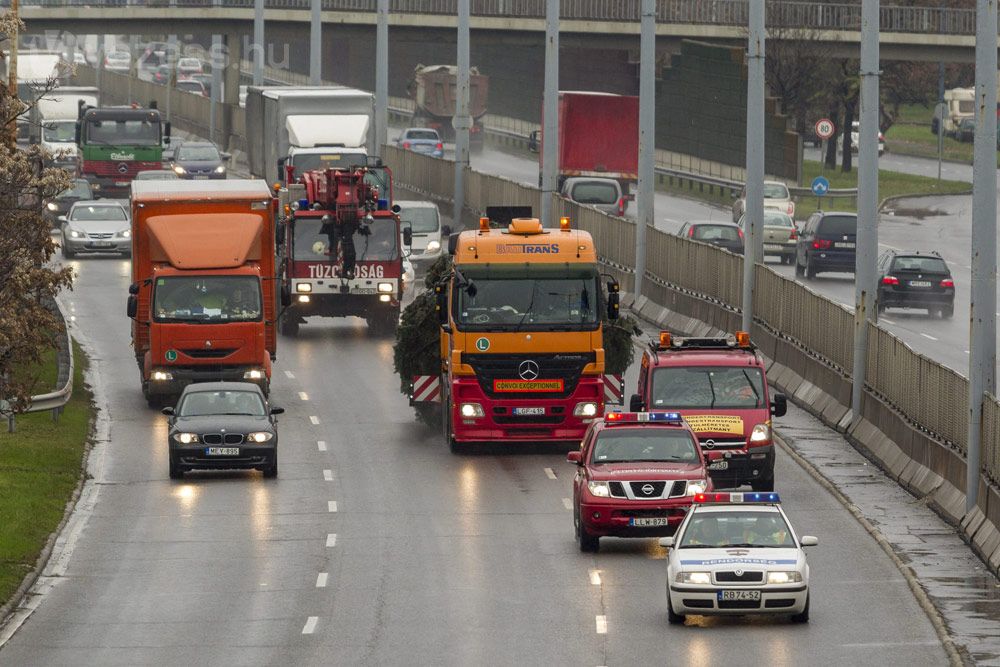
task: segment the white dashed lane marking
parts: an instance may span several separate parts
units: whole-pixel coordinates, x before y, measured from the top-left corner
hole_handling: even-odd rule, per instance
[[[572,510],[572,500],[569,498],[563,498],[562,501],[565,509],[570,510]]]
[[[333,547],[336,545],[337,535],[334,533],[327,534],[326,547]]]
[[[309,397],[307,393],[305,392],[298,392],[298,395],[301,401],[308,401]]]
[[[935,337],[925,333],[921,332],[921,336],[933,341],[939,340]]]
[[[285,370],[284,372],[287,378],[292,379],[296,378],[295,377],[294,374],[290,371],[289,370]]]
[[[590,584],[597,586],[600,586],[602,582],[601,581],[601,571],[599,570],[593,569],[589,571]]]
[[[557,478],[552,468],[547,467],[543,469],[545,473],[548,478],[553,480],[557,479]]]
[[[327,451],[327,445],[325,441],[319,441],[317,442],[318,450],[321,451]]]
[[[324,480],[327,481],[333,481],[333,474],[332,470],[326,469],[323,472]]]
[[[596,618],[596,630],[597,634],[607,634],[607,619],[605,615],[597,615]]]
[[[319,422],[319,418],[316,416],[310,416],[310,420],[313,425],[317,425],[321,422]]]
[[[334,501],[330,500],[332,501],[328,501],[328,511],[331,512],[338,512],[337,501]]]
[[[314,616],[309,616],[302,630],[302,634],[313,634],[315,630],[318,623],[318,617]]]
[[[316,588],[325,588],[327,585],[328,577],[328,573],[323,572],[318,574],[316,582]]]

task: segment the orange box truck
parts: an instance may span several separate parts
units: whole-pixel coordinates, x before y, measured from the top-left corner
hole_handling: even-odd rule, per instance
[[[132,185],[132,279],[126,312],[132,320],[132,342],[141,377],[142,392],[152,408],[173,400],[187,384],[205,381],[252,381],[267,391],[276,350],[275,239],[275,200],[263,180],[179,181],[135,181]]]

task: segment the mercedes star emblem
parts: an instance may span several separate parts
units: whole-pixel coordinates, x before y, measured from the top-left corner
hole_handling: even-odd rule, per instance
[[[123,162],[123,163],[118,164],[117,169],[120,174],[127,174],[129,168],[128,164]]]
[[[653,493],[654,489],[653,485],[647,483],[641,487],[641,489],[644,495],[650,495]]]
[[[539,378],[539,367],[536,361],[530,360],[525,360],[519,365],[518,372],[521,379],[530,381]]]

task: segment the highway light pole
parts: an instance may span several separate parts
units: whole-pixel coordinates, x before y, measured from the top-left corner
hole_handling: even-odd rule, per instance
[[[763,212],[764,153],[764,84],[765,48],[765,17],[764,0],[749,0],[749,32],[747,60],[748,64],[746,146],[746,196],[745,217],[747,222],[744,243],[742,307],[742,330],[750,333],[753,321],[753,308],[755,288],[755,265],[757,261],[758,236],[762,234]]]
[[[545,70],[543,101],[542,156],[541,189],[541,220],[543,225],[555,226],[552,217],[552,196],[555,191],[558,178],[558,88],[559,66],[559,0],[546,0]]]
[[[860,98],[858,185],[858,215],[856,244],[854,337],[851,408],[854,420],[861,419],[864,385],[866,377],[869,337],[869,322],[875,322],[877,315],[876,259],[878,243],[878,121],[880,105],[879,74],[879,0],[863,0],[861,17],[860,76],[861,83]]]
[[[378,0],[377,9],[376,42],[375,105],[375,116],[376,150],[380,156],[387,141],[388,73],[388,24],[389,0]]]
[[[218,106],[222,98],[222,75],[225,65],[222,38],[221,34],[213,34],[211,51],[210,64],[212,73],[209,132],[209,141],[216,143],[216,127]],[[220,7],[222,0],[213,0],[213,6]]]
[[[311,0],[310,48],[310,84],[316,86],[321,85],[321,61],[322,39],[322,0]]]
[[[455,166],[453,224],[456,229],[461,229],[464,205],[464,182],[465,170],[469,163],[469,150],[471,119],[470,114],[470,0],[458,0],[457,65],[456,80],[455,117],[453,121],[455,132]]]
[[[647,228],[654,225],[655,151],[655,90],[656,32],[656,0],[642,0],[641,11],[639,130],[639,152],[636,233],[635,268],[633,293],[636,300],[641,294],[646,262],[646,238]]]
[[[984,392],[996,392],[997,224],[996,140],[997,66],[997,6],[995,0],[977,0],[976,36],[975,101],[976,124],[974,138],[973,191],[971,254],[970,342],[968,447],[966,485],[966,510],[971,511],[977,504],[981,455]]]
[[[264,53],[264,0],[255,0],[254,5],[253,38],[253,43],[251,47],[253,61],[252,78],[253,85],[258,86],[263,85]]]

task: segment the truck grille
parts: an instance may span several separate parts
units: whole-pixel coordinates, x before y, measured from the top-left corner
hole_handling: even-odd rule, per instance
[[[522,363],[529,360],[535,362],[538,368],[537,380],[563,380],[564,392],[519,392],[515,395],[520,398],[537,397],[566,397],[574,392],[586,365],[595,361],[596,355],[592,352],[576,354],[539,354],[535,355],[481,354],[462,354],[462,363],[470,365],[473,369],[484,393],[491,397],[513,395],[503,392],[493,392],[494,380],[522,380],[519,369]]]
[[[181,349],[182,352],[189,357],[199,359],[212,359],[223,358],[232,354],[237,351],[236,348],[228,349],[221,348],[215,349],[202,349]]]
[[[746,447],[747,443],[745,438],[734,439],[714,438],[709,437],[701,438],[700,436],[699,441],[702,448],[709,450],[714,450],[738,448]]]

